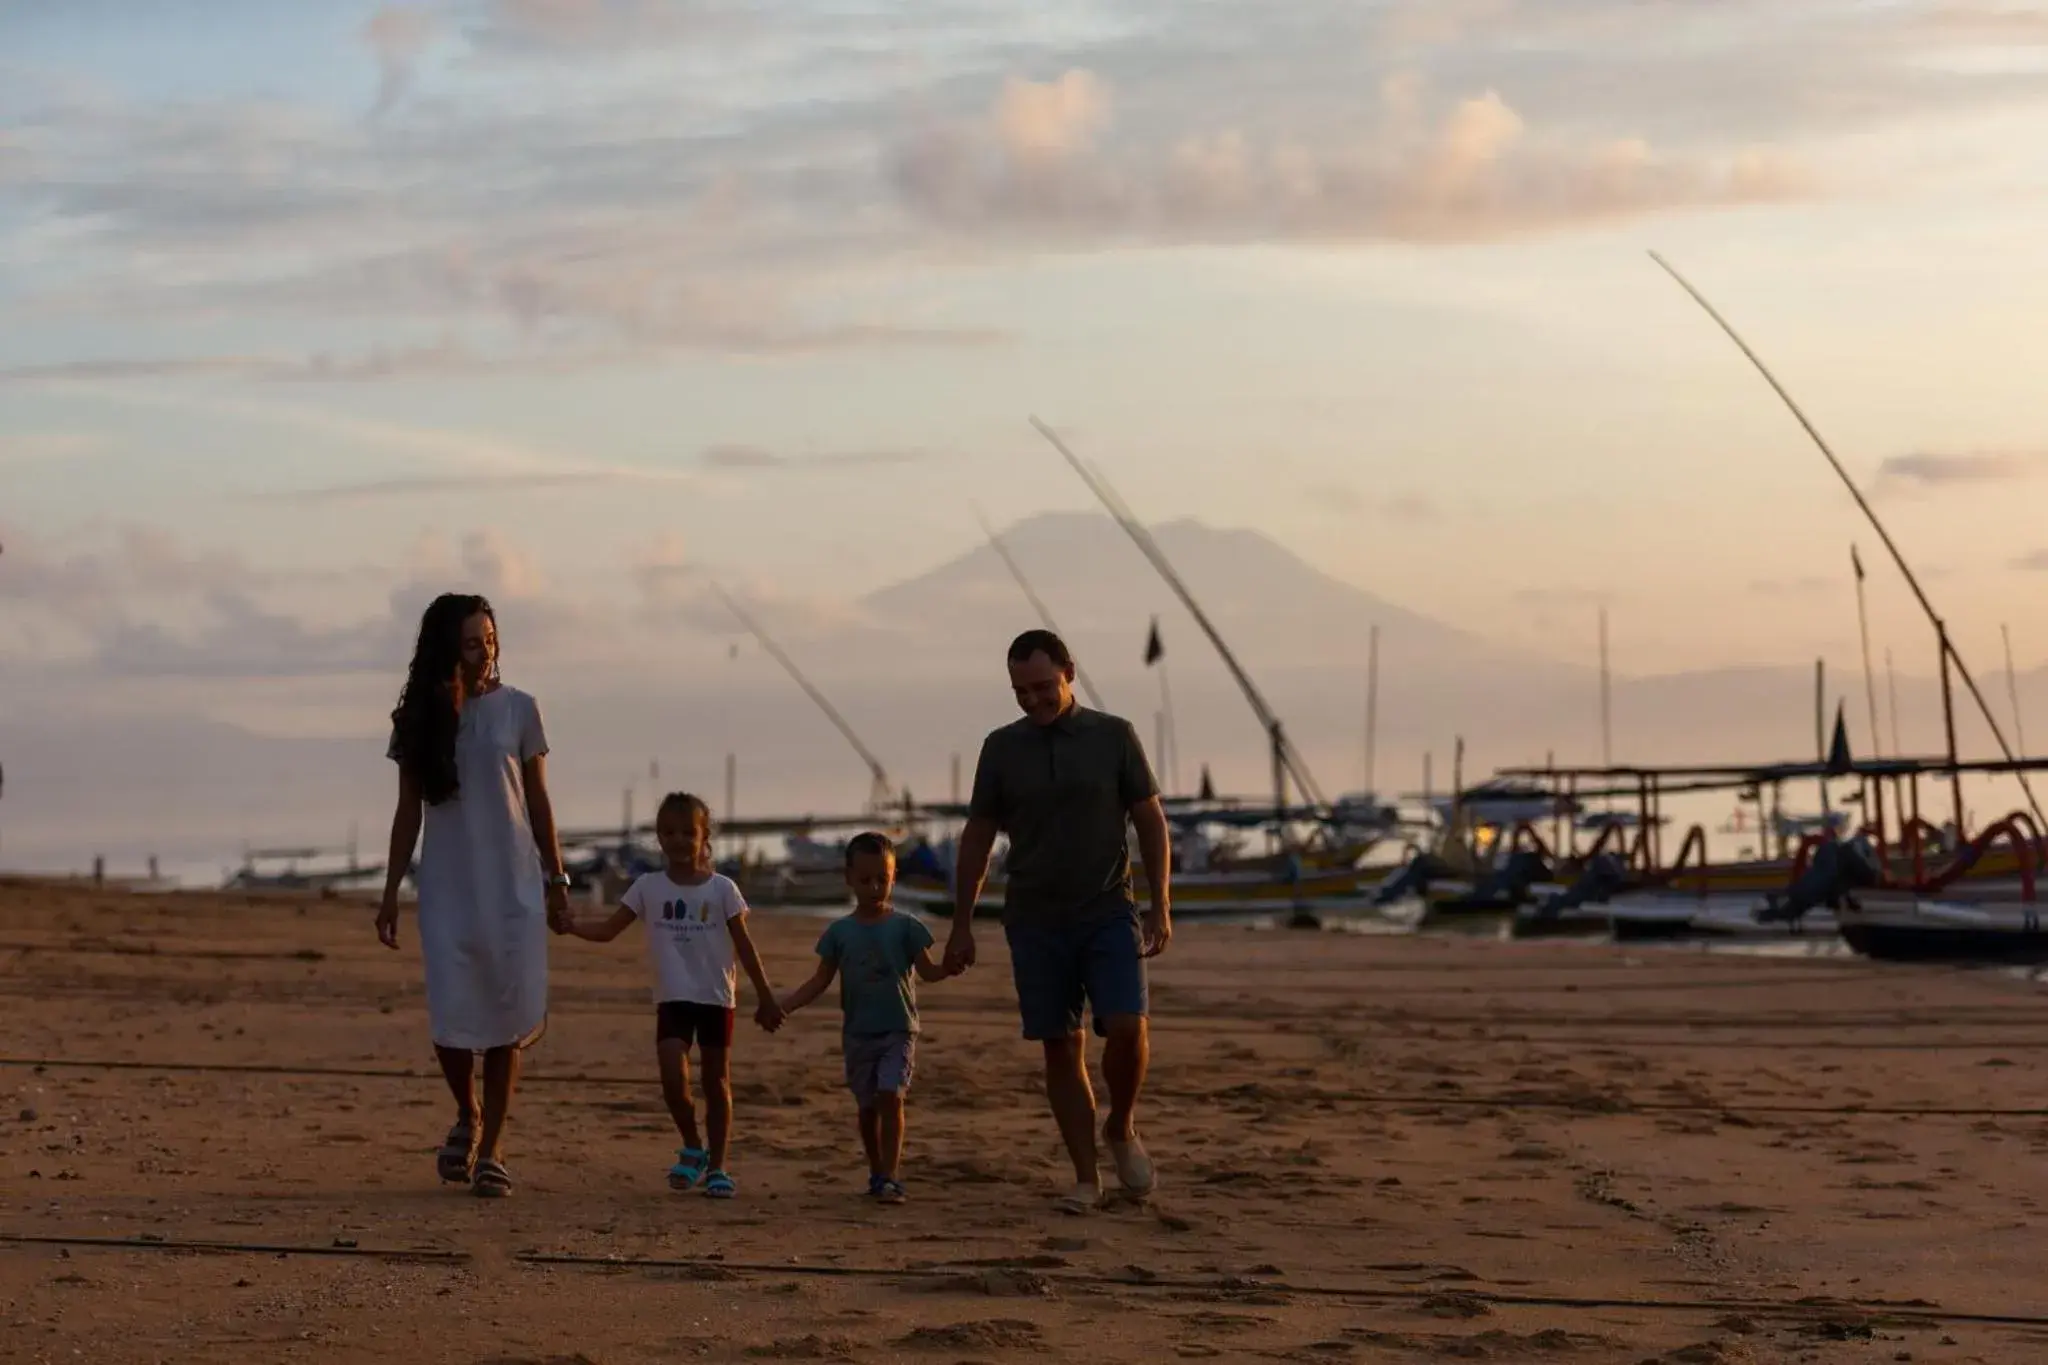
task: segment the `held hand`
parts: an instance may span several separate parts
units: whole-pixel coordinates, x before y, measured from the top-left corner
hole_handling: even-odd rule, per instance
[[[948,975],[958,975],[976,964],[976,949],[971,925],[963,924],[955,927],[950,936],[945,951],[943,965]]]
[[[558,884],[550,884],[546,890],[547,923],[551,931],[559,935],[569,932],[571,917],[568,902],[568,889]]]
[[[776,1031],[784,1021],[786,1013],[782,1005],[771,998],[763,1000],[757,1008],[755,1022],[766,1031],[772,1033]]]
[[[398,909],[396,894],[388,894],[383,897],[375,919],[376,930],[379,941],[388,948],[396,949],[398,945],[397,937]]]
[[[1172,937],[1172,924],[1169,901],[1164,897],[1159,897],[1142,917],[1142,956],[1146,958],[1156,957],[1165,951]]]

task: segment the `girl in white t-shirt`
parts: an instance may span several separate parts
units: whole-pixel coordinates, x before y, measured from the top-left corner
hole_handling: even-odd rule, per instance
[[[708,1197],[731,1198],[737,1186],[726,1168],[731,1128],[730,1050],[736,1010],[736,966],[745,970],[757,996],[756,1022],[771,1033],[782,1023],[782,1012],[746,927],[747,906],[736,884],[711,869],[709,808],[698,796],[671,792],[658,807],[655,832],[667,864],[663,871],[644,874],[626,891],[617,910],[603,922],[571,921],[566,932],[597,943],[611,941],[636,919],[643,920],[648,954],[653,973],[657,1045],[663,1094],[684,1145],[668,1175],[672,1189],[702,1188]],[[687,1053],[693,1043],[698,1047],[709,1145],[702,1143],[690,1094]]]

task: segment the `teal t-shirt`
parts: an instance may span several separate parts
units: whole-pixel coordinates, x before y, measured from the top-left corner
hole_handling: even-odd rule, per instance
[[[866,1036],[919,1032],[913,971],[917,959],[935,940],[918,917],[894,912],[880,920],[864,923],[850,914],[827,927],[817,946],[817,955],[838,967],[844,1034]]]

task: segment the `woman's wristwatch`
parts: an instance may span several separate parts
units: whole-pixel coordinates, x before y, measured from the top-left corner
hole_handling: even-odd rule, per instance
[[[570,888],[572,884],[571,879],[565,872],[558,872],[549,875],[546,880],[546,884],[551,887],[560,887],[566,889]]]

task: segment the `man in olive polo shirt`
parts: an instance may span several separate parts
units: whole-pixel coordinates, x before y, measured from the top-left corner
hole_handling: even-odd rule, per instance
[[[1094,1125],[1096,1109],[1087,1071],[1083,1005],[1091,1006],[1095,1031],[1106,1039],[1103,1069],[1111,1097],[1103,1134],[1123,1188],[1140,1196],[1150,1192],[1155,1177],[1134,1125],[1134,1108],[1149,1060],[1145,964],[1170,941],[1170,840],[1157,786],[1131,723],[1075,704],[1075,666],[1067,646],[1051,631],[1033,630],[1016,637],[1007,654],[1011,684],[1023,718],[988,734],[981,751],[956,863],[954,923],[945,956],[948,969],[965,969],[976,960],[972,920],[998,831],[1010,836],[1003,918],[1025,1037],[1043,1044],[1048,1098],[1074,1165],[1077,1186],[1058,1206],[1081,1213],[1103,1202]],[[1150,889],[1150,907],[1140,919],[1132,894],[1126,823],[1135,824]]]

